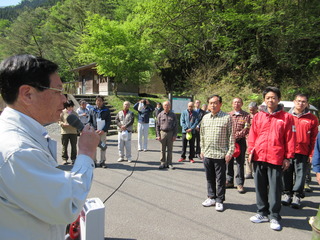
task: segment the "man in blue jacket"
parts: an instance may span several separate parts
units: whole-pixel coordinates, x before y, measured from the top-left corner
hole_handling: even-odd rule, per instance
[[[316,143],[314,148],[314,152],[312,160],[313,170],[316,174],[316,178],[318,183],[320,184],[320,133],[318,133]]]
[[[182,112],[180,120],[180,124],[182,128],[182,142],[183,142],[181,158],[177,161],[182,162],[186,159],[186,152],[187,144],[189,141],[189,150],[190,148],[189,155],[189,161],[194,164],[195,150],[194,146],[195,140],[195,130],[198,124],[198,116],[197,112],[193,110],[194,106],[194,102],[189,102],[188,104],[188,108]],[[191,139],[187,139],[187,133],[191,133],[192,135]]]
[[[99,134],[101,142],[106,142],[106,136],[111,123],[111,116],[110,111],[104,104],[104,100],[103,96],[97,96],[96,99],[96,106],[94,107],[90,113],[90,123],[95,129],[98,134]],[[100,159],[98,162],[96,155],[94,160],[96,164],[97,167],[100,167],[107,168],[107,165],[105,164],[106,158],[106,150],[100,149]]]

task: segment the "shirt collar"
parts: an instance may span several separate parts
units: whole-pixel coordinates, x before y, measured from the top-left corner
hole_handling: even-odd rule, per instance
[[[1,116],[5,117],[9,122],[12,122],[20,128],[29,133],[31,132],[33,137],[37,138],[41,136],[42,136],[42,139],[47,138],[49,137],[47,129],[42,125],[38,122],[29,116],[21,112],[9,107],[6,107]],[[41,138],[37,140],[39,141]]]

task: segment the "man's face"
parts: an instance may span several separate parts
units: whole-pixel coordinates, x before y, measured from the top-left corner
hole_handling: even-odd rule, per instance
[[[298,95],[294,101],[294,103],[295,109],[299,111],[299,112],[303,112],[308,105],[308,101],[306,97],[299,96]]]
[[[69,111],[73,111],[73,106],[70,106],[66,108],[68,112]]]
[[[222,104],[222,102],[221,104],[218,97],[214,97],[210,99],[208,103],[208,108],[211,113],[215,114],[219,112],[221,108]]]
[[[165,102],[164,104],[163,102],[163,108],[165,112],[169,112],[170,111],[170,107],[171,107],[169,102]]]
[[[96,101],[96,105],[99,109],[100,108],[103,106],[104,102],[101,98],[97,98]]]
[[[195,105],[191,102],[189,103],[188,104],[188,110],[191,111],[193,110],[194,106]]]
[[[201,101],[200,100],[196,100],[194,104],[194,107],[198,109],[200,108]]]
[[[280,100],[277,95],[276,93],[269,91],[271,92],[268,92],[265,96],[264,101],[269,109],[275,110],[277,108],[278,104],[280,101]]]
[[[123,105],[123,109],[125,110],[129,110],[130,106],[131,105],[127,102],[126,101]]]
[[[64,108],[64,104],[66,101],[66,97],[59,91],[54,90],[50,89],[45,89],[44,91],[38,92],[37,92],[36,96],[37,100],[36,101],[38,105],[36,111],[35,118],[39,123],[43,125],[52,123],[58,121],[61,113]],[[63,85],[58,73],[55,73],[50,76],[50,88],[61,89],[63,89]]]
[[[259,111],[258,110],[256,107],[250,107],[249,110],[250,114],[254,115],[255,114]]]
[[[84,109],[86,108],[87,104],[86,102],[82,102],[81,104],[81,108]]]
[[[243,104],[241,99],[237,98],[235,98],[232,103],[232,106],[235,111],[240,111]]]

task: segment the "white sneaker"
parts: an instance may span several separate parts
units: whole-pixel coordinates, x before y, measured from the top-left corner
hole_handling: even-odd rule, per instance
[[[284,206],[288,206],[290,205],[292,201],[292,197],[288,194],[283,194],[281,197],[281,202]]]
[[[279,222],[275,219],[271,219],[270,222],[270,228],[274,230],[279,231],[281,230],[281,226]]]
[[[117,161],[120,162],[124,161],[124,159],[120,157]]]
[[[205,207],[207,207],[214,206],[216,203],[215,199],[208,198],[201,204]]]
[[[219,203],[217,202],[215,206],[216,211],[222,212],[224,210],[223,205],[223,203]]]
[[[258,214],[255,214],[257,215],[251,217],[250,220],[251,222],[256,223],[268,222],[269,221],[268,217]]]
[[[130,158],[128,158],[128,162],[131,163],[132,161],[132,159]]]

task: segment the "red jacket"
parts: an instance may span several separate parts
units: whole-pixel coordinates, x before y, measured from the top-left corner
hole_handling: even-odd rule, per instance
[[[308,112],[299,117],[296,115],[292,114],[294,119],[294,123],[296,128],[296,142],[295,153],[306,155],[312,157],[315,144],[318,132],[318,127],[319,123],[317,117],[309,112]]]
[[[295,150],[295,134],[294,121],[292,115],[282,110],[280,110],[271,114],[265,111],[261,111],[254,116],[250,130],[248,138],[248,152],[253,154],[253,159],[251,160],[265,162],[276,165],[282,165],[284,159],[294,158]]]

